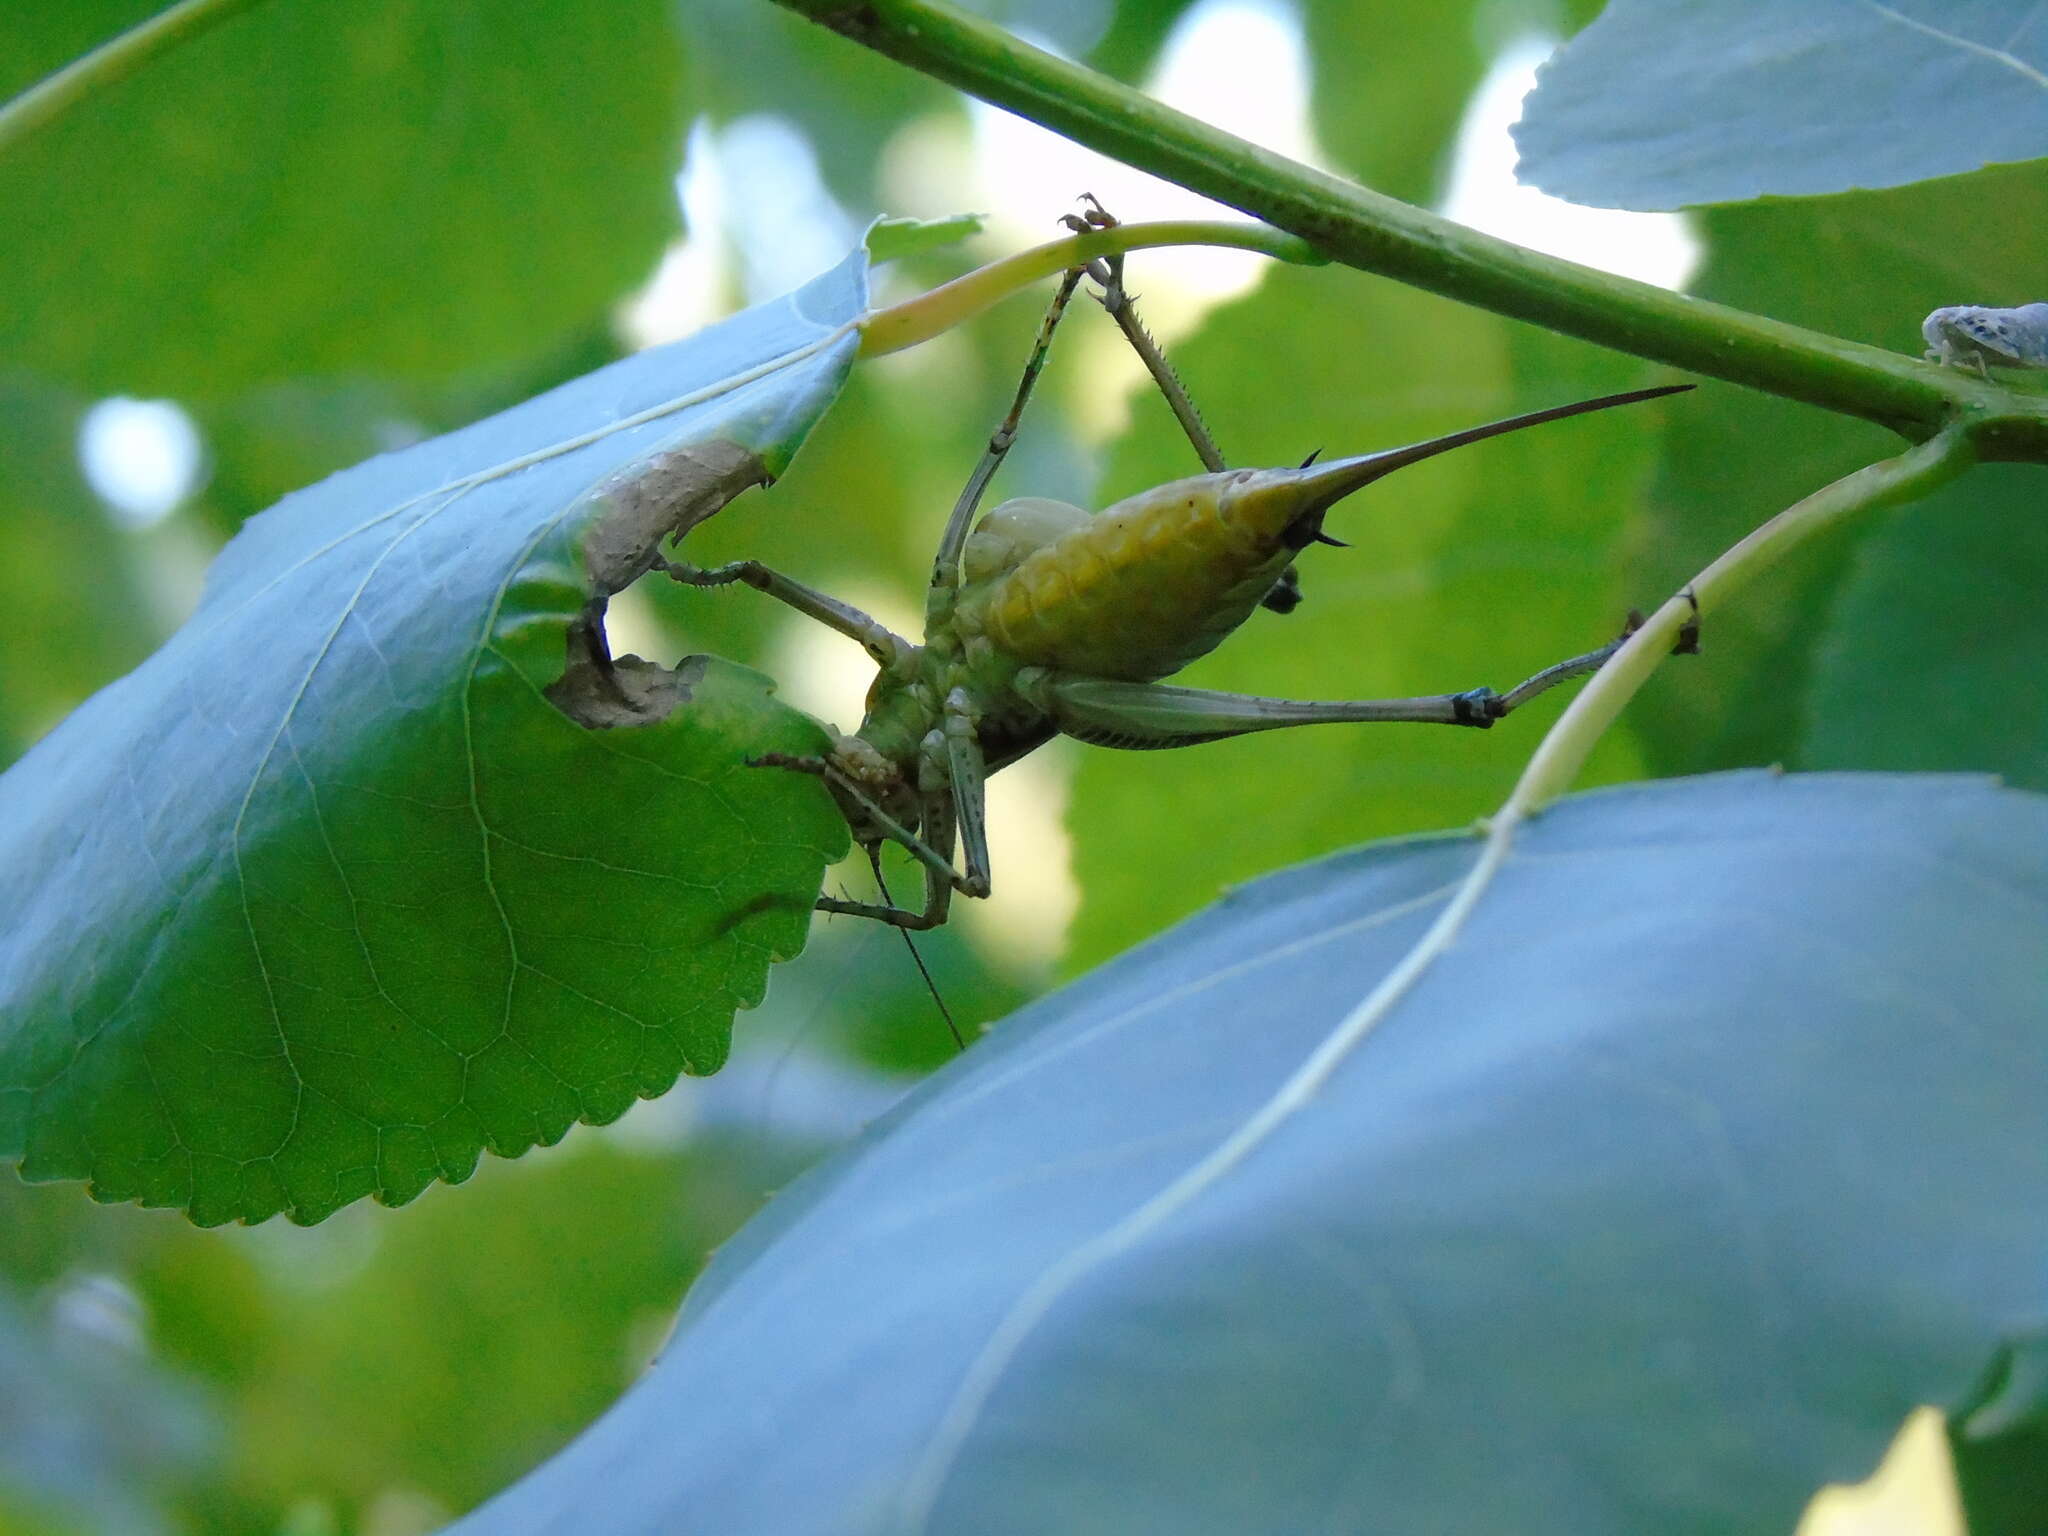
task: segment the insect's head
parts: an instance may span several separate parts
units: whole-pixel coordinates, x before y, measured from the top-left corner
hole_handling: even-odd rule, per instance
[[[1290,549],[1300,549],[1319,539],[1332,543],[1321,533],[1324,516],[1336,502],[1400,466],[1380,463],[1388,455],[1367,455],[1318,463],[1312,467],[1248,470],[1232,472],[1220,495],[1225,519],[1234,525],[1262,529]]]

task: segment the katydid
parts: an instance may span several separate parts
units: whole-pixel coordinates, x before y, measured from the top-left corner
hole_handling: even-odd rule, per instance
[[[1390,450],[1290,468],[1229,470],[1157,348],[1136,321],[1117,257],[1068,271],[1044,321],[1010,409],[954,508],[938,546],[927,596],[923,644],[912,643],[861,611],[750,560],[709,569],[664,562],[668,575],[694,586],[746,583],[862,644],[879,668],[860,727],[818,758],[771,754],[757,763],[814,774],[825,782],[880,879],[882,845],[901,844],[924,869],[924,903],[916,908],[844,899],[819,897],[818,910],[869,917],[911,931],[944,923],[952,896],[987,897],[991,887],[983,780],[1061,734],[1098,745],[1136,750],[1185,746],[1258,731],[1321,723],[1403,721],[1487,728],[1539,692],[1600,667],[1621,639],[1549,667],[1502,694],[1482,686],[1459,693],[1367,701],[1305,702],[1160,685],[1160,681],[1210,651],[1263,605],[1286,612],[1299,600],[1291,562],[1311,542],[1338,543],[1322,531],[1331,505],[1397,469],[1469,443],[1554,420],[1680,392],[1690,384],[1637,390],[1540,410]],[[1045,498],[1016,497],[974,522],[983,491],[1009,448],[1063,311],[1084,277],[1138,350],[1208,470],[1137,494],[1096,513]],[[1109,217],[1094,206],[1074,227],[1106,227]],[[964,871],[955,865],[955,844],[964,844]]]

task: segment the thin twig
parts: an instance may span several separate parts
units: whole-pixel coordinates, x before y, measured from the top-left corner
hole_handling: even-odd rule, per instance
[[[148,62],[257,4],[261,0],[182,0],[105,43],[0,106],[0,154],[87,98],[133,75]]]
[[[1248,250],[1293,263],[1322,264],[1328,259],[1300,238],[1264,225],[1233,221],[1181,220],[1128,223],[1067,236],[1015,253],[867,317],[862,324],[861,356],[885,355],[928,340],[1044,278],[1107,257],[1135,250],[1168,246],[1202,246]]]

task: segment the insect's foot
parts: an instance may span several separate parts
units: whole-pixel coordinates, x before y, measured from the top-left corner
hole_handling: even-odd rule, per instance
[[[1480,687],[1453,696],[1454,723],[1484,729],[1489,728],[1507,712],[1502,698],[1488,687]]]
[[[1692,655],[1700,653],[1701,618],[1698,602],[1692,589],[1689,585],[1680,594],[1692,608],[1692,615],[1682,626],[1670,653],[1674,655]],[[1621,634],[1613,644],[1616,648],[1643,627],[1647,621],[1640,609],[1630,609]]]
[[[1299,606],[1303,598],[1303,592],[1295,567],[1291,565],[1285,568],[1273,586],[1261,600],[1261,607],[1280,614],[1291,613]]]
[[[709,585],[711,573],[706,569],[684,561],[668,560],[657,555],[653,567],[677,582],[690,585]]]
[[[1700,653],[1701,616],[1698,600],[1692,588],[1689,584],[1681,594],[1691,607],[1691,616],[1682,626],[1671,654],[1676,655],[1696,655]]]
[[[1084,192],[1077,201],[1084,205],[1081,213],[1064,215],[1056,222],[1078,234],[1083,234],[1116,227],[1120,222],[1106,210],[1092,192]]]

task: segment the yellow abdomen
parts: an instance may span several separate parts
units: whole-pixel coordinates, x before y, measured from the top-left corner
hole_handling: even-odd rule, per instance
[[[1292,557],[1283,526],[1270,528],[1256,497],[1249,503],[1229,493],[1253,472],[1224,472],[1173,482],[1118,503],[1029,551],[990,587],[985,614],[985,631],[1006,653],[1028,663],[1094,676],[1147,681],[1172,674],[1213,648],[1248,617]]]

